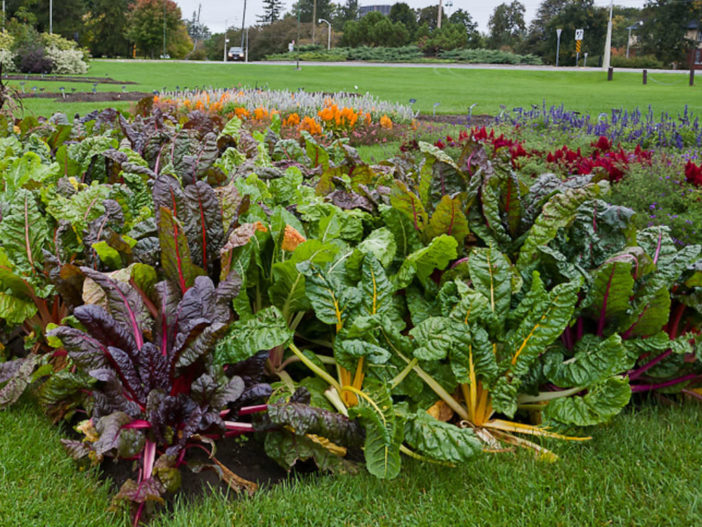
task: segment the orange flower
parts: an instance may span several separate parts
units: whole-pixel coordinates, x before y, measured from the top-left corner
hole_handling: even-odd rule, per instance
[[[387,115],[383,115],[380,119],[379,123],[381,127],[388,130],[392,130],[393,126],[393,124],[391,120]]]
[[[304,130],[308,131],[311,135],[321,135],[322,131],[321,127],[313,118],[309,117],[304,117],[300,125],[300,130]]]
[[[235,113],[237,117],[243,120],[249,117],[250,115],[248,111],[244,108],[242,107],[239,107],[235,108]]]
[[[299,124],[300,122],[300,118],[298,114],[296,113],[292,113],[285,119],[284,124],[288,126],[295,126]]]
[[[268,112],[265,108],[259,107],[254,110],[254,118],[257,120],[261,120],[268,117],[269,116]]]

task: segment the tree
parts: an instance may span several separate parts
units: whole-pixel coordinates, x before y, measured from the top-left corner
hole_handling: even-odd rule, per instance
[[[344,33],[340,44],[351,47],[365,46],[380,46],[397,47],[407,44],[410,40],[410,34],[406,27],[400,22],[392,23],[390,19],[379,12],[373,11],[366,15],[357,22],[347,22],[344,26]]]
[[[92,0],[83,21],[85,27],[80,40],[81,44],[89,48],[92,55],[97,57],[106,56],[112,57],[117,56],[127,57],[131,55],[131,44],[126,36],[127,28],[127,14],[129,10],[129,0]]]
[[[560,52],[560,64],[574,64],[575,56],[575,43],[574,38],[576,29],[584,29],[584,38],[582,42],[581,54],[588,52],[592,60],[602,55],[605,41],[608,18],[608,9],[595,6],[593,0],[576,0],[570,2],[560,10],[559,14],[551,18],[546,27],[546,34],[552,36],[546,41],[544,58],[549,61],[555,61],[556,45],[556,28],[562,28]]]
[[[195,42],[203,42],[210,38],[211,34],[209,28],[204,24],[199,21],[198,13],[194,12],[193,13],[191,20],[185,21],[187,32],[190,38]]]
[[[526,33],[526,27],[524,19],[525,6],[517,0],[513,0],[510,4],[502,3],[496,7],[488,23],[490,33],[489,40],[491,47],[498,49],[504,47],[515,49],[519,46]]]
[[[337,6],[336,15],[331,22],[335,28],[339,29],[343,28],[344,24],[349,21],[355,21],[357,18],[359,9],[358,0],[346,0],[346,4]]]
[[[293,6],[293,14],[297,16],[297,5],[299,5],[301,22],[306,23],[312,22],[313,6],[314,0],[299,0],[298,4]],[[323,18],[327,20],[332,20],[335,7],[331,0],[316,0],[316,19]]]
[[[480,33],[479,33],[477,24],[469,13],[462,9],[458,9],[451,14],[448,20],[451,24],[458,24],[464,27],[467,37],[467,41],[465,46],[472,48],[480,47],[482,40]]]
[[[643,53],[655,55],[658,59],[667,64],[674,62],[684,62],[686,53],[694,44],[685,38],[687,25],[693,21],[699,24],[702,19],[701,6],[699,1],[693,1],[681,2],[677,0],[648,0],[644,6],[642,17],[644,23],[638,33]]]
[[[399,2],[392,5],[388,18],[392,23],[402,23],[411,35],[414,36],[418,27],[417,18],[417,12],[412,9],[409,5],[403,2]]]
[[[171,0],[137,0],[132,5],[128,17],[127,35],[137,46],[142,53],[153,58],[162,53],[164,38],[164,14],[165,16],[166,40],[166,53],[171,54],[175,57],[183,56],[193,47],[182,20],[180,8]]]
[[[560,14],[565,7],[574,0],[544,0],[540,5],[536,13],[535,18],[531,21],[524,44],[524,51],[546,57],[547,53],[550,48],[550,41],[556,38],[556,34],[550,34],[548,26],[553,18]]]
[[[432,54],[436,54],[440,52],[465,47],[468,42],[468,34],[463,25],[449,22],[441,25],[443,26],[434,30],[429,38],[423,41],[421,47],[424,52]]]
[[[438,12],[439,7],[438,4],[423,8],[418,11],[417,20],[420,26],[424,24],[428,26],[431,31],[437,28]],[[442,20],[445,20],[445,13],[442,7]]]
[[[283,9],[283,4],[282,0],[263,0],[263,6],[264,14],[257,16],[257,21],[262,24],[269,24],[276,21],[280,19]]]
[[[78,40],[83,28],[83,23],[82,19],[87,10],[86,0],[62,0],[53,2],[52,17],[53,32],[69,39]],[[49,5],[48,0],[6,0],[5,5],[7,19],[16,18],[20,21],[34,25],[39,32],[49,32]]]

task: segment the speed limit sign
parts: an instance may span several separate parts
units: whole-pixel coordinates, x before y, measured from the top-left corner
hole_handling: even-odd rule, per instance
[[[583,40],[584,33],[584,29],[576,29],[575,32],[575,40],[578,41],[579,41]]]

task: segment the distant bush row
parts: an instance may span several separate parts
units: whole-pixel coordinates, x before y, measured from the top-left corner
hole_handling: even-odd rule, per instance
[[[365,46],[354,48],[336,48],[327,50],[319,46],[301,46],[297,52],[271,54],[266,56],[265,60],[274,61],[299,59],[305,61],[345,61],[400,62],[416,62],[428,59],[419,47],[413,45],[400,47],[371,47]],[[534,55],[521,55],[506,51],[483,49],[457,49],[439,53],[438,58],[449,61],[457,62],[499,64],[528,64],[537,65],[542,64],[541,59]]]

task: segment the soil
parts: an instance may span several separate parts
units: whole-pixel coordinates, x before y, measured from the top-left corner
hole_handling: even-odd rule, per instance
[[[483,126],[492,124],[494,121],[494,116],[484,114],[478,115],[474,115],[470,117],[466,114],[445,114],[437,115],[421,114],[417,116],[417,120],[425,122],[457,125],[476,126]]]
[[[57,102],[95,102],[118,101],[137,101],[143,98],[153,96],[153,93],[141,92],[98,92],[94,93],[90,92],[66,92],[63,96],[59,93],[51,92],[38,92],[34,93],[19,93],[20,98],[46,98],[53,99]]]
[[[41,76],[33,75],[9,74],[2,75],[2,80],[16,80],[20,81],[27,80],[66,82],[94,83],[105,84],[133,85],[138,83],[131,81],[121,81],[106,77],[78,77],[55,75],[43,75]]]
[[[265,454],[263,444],[251,437],[244,441],[239,438],[227,438],[216,442],[215,458],[238,476],[258,484],[260,488],[266,488],[288,478],[287,472]],[[219,489],[225,492],[230,488],[222,481],[214,470],[203,470],[197,474],[191,471],[185,466],[181,466],[182,483],[178,495],[190,500],[200,497],[211,492],[210,488]],[[112,479],[115,493],[127,479],[136,479],[137,473],[132,470],[132,463],[122,460],[115,462],[110,458],[102,464],[103,475]],[[190,462],[208,462],[208,454],[200,448],[189,449],[186,460]],[[294,473],[307,473],[314,470],[314,464],[297,463]],[[210,445],[203,445],[209,451]]]

